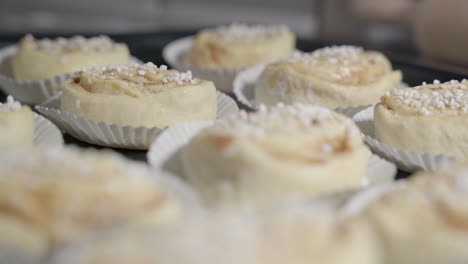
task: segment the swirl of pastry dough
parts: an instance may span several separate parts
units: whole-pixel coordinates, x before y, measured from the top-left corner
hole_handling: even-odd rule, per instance
[[[206,120],[215,119],[217,107],[216,90],[212,82],[193,78],[190,71],[183,73],[168,69],[163,65],[159,68],[151,62],[143,65],[135,64],[98,68],[82,71],[79,76],[69,80],[65,85],[61,105],[62,110],[95,120],[114,124],[153,127],[165,127],[182,121],[193,120]]]
[[[84,151],[76,149],[60,149],[14,150],[0,154],[0,162],[2,169],[0,173],[0,223],[6,222],[5,219],[15,219],[12,224],[20,223],[29,228],[40,230],[49,242],[48,247],[53,247],[72,241],[89,232],[120,225],[152,225],[157,226],[169,223],[179,216],[182,208],[182,203],[176,198],[171,195],[157,183],[147,167],[139,163],[126,161],[121,157],[110,152]],[[0,243],[8,245],[10,238],[1,236]],[[0,230],[8,229],[9,225],[0,225]]]
[[[235,23],[228,26],[224,26],[199,32],[195,37],[192,48],[187,55],[187,61],[191,64],[208,68],[216,69],[223,68],[240,68],[252,65],[265,63],[291,55],[295,47],[295,36],[286,26],[272,26],[248,25]]]
[[[35,126],[33,114],[29,107],[21,104],[19,102],[14,100],[12,96],[8,96],[6,103],[0,103],[0,148],[11,147],[27,147],[32,146]]]
[[[406,89],[393,89],[381,98],[381,103],[377,104],[374,111],[375,127],[376,138],[380,141],[398,148],[426,153],[443,154],[453,156],[460,160],[465,160],[468,156],[468,150],[466,146],[468,142],[468,136],[464,129],[467,125],[468,102],[467,81],[458,82],[454,80],[444,83],[435,80],[433,84],[424,83],[420,86]]]
[[[383,54],[373,51],[366,51],[359,47],[351,46],[333,46],[320,49],[310,53],[296,52],[290,58],[268,65],[260,76],[255,89],[256,102],[272,105],[281,102],[289,104],[296,103],[309,103],[331,108],[360,106],[361,105],[375,104],[384,93],[399,84],[401,80],[401,73],[393,70],[389,61]]]
[[[382,240],[386,258],[385,263],[394,264],[428,264],[451,263],[465,263],[468,259],[466,248],[468,241],[468,207],[465,201],[468,199],[468,169],[466,165],[446,171],[434,173],[420,173],[413,176],[406,187],[388,193],[372,202],[364,214],[372,223]]]
[[[298,104],[290,106],[279,105],[271,108],[261,106],[259,111],[255,113],[244,112],[218,122],[212,127],[207,128],[194,137],[182,151],[182,158],[187,178],[206,199],[207,203],[223,205],[224,199],[235,204],[243,199],[259,204],[272,202],[290,194],[302,194],[315,195],[358,186],[362,183],[367,165],[369,153],[363,142],[358,128],[350,119],[324,108]],[[224,187],[231,189],[224,191]]]
[[[26,35],[20,42],[17,52],[12,60],[13,71],[15,78],[20,81],[41,80],[51,78],[58,75],[75,72],[84,67],[101,66],[105,66],[113,64],[126,64],[130,63],[130,56],[129,51],[126,45],[121,43],[116,43],[106,36],[100,36],[87,39],[81,36],[76,36],[68,39],[62,38],[52,39],[36,39],[30,35]]]

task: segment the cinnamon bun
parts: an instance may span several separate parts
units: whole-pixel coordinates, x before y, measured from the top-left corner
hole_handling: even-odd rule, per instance
[[[279,105],[271,108],[261,106],[258,112],[254,113],[241,112],[237,115],[221,120],[211,127],[204,129],[189,142],[182,150],[182,161],[186,178],[200,193],[209,205],[252,204],[260,205],[275,202],[288,195],[317,195],[360,186],[364,179],[369,157],[369,151],[363,142],[358,128],[352,121],[344,116],[327,109],[308,105],[295,104],[290,106]]]
[[[459,160],[466,160],[468,156],[468,135],[465,131],[465,127],[468,126],[468,93],[466,81],[459,82],[455,80],[441,84],[437,79],[433,84],[426,84],[406,89],[393,89],[383,96],[380,103],[376,105],[374,112],[374,125],[376,138],[383,143],[402,149],[425,153],[444,154],[455,157]]]
[[[212,120],[216,118],[217,104],[216,90],[213,83],[193,77],[190,71],[185,73],[169,70],[163,65],[159,68],[150,62],[143,65],[135,64],[124,66],[113,66],[101,68],[95,68],[80,72],[78,76],[66,82],[61,100],[61,110],[65,111],[97,121],[125,126],[165,127],[180,122],[190,120]]]
[[[266,63],[272,61],[291,55],[295,47],[295,35],[286,26],[272,26],[248,25],[235,23],[228,26],[222,26],[217,28],[204,30],[200,32],[196,35],[191,49],[188,53],[186,57],[188,63],[198,66],[211,69],[234,68],[241,68],[252,65]]]
[[[468,207],[466,203],[468,196],[468,167],[464,165],[447,171],[432,173],[421,173],[413,176],[405,188],[399,188],[385,194],[370,204],[363,214],[370,220],[380,238],[385,254],[386,264],[430,264],[453,263],[466,263],[468,259],[468,253],[466,249],[468,242]]]
[[[13,150],[0,152],[0,228],[2,235],[0,239],[0,248],[20,245],[20,249],[30,244],[45,250],[71,242],[88,233],[103,229],[124,225],[139,226],[157,226],[168,225],[180,215],[182,207],[181,202],[158,183],[147,167],[139,163],[127,161],[112,152],[102,153],[96,151],[60,148],[60,149]],[[28,239],[29,233],[41,235],[41,240]],[[25,244],[20,243],[17,234],[25,235]],[[46,244],[35,245],[39,241]]]
[[[128,48],[125,44],[115,42],[106,36],[100,36],[87,39],[81,36],[76,36],[68,39],[62,38],[52,39],[36,39],[30,35],[26,35],[20,42],[16,53],[12,61],[13,74],[16,80],[21,81],[43,80],[67,73],[72,73],[84,68],[95,66],[105,66],[113,64],[128,64],[131,60]]]
[[[391,63],[383,54],[373,51],[367,51],[362,48],[353,46],[333,46],[320,49],[310,53],[297,52],[289,58],[267,65],[257,81],[255,89],[255,102],[270,105],[274,105],[280,102],[287,104],[300,103],[313,104],[329,108],[341,108],[361,106],[377,103],[380,97],[392,88],[396,87],[401,81],[401,73],[392,69]]]

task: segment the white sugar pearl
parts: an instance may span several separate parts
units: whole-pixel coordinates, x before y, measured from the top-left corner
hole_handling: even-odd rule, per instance
[[[333,151],[333,147],[329,144],[323,144],[322,147],[322,151],[326,153],[331,153]]]

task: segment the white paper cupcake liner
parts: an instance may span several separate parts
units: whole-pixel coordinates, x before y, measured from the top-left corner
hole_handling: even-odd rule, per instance
[[[188,121],[173,126],[169,128],[160,135],[151,146],[147,154],[147,159],[150,165],[156,168],[168,171],[183,178],[184,178],[184,173],[182,169],[180,157],[180,151],[184,145],[188,143],[191,138],[197,134],[200,130],[213,124],[215,121]],[[367,176],[362,186],[375,185],[393,181],[394,177],[396,174],[397,170],[395,165],[375,155],[371,155],[369,162],[369,165],[367,171]]]
[[[144,127],[122,126],[95,121],[70,113],[61,111],[59,108],[61,94],[58,94],[44,103],[36,107],[36,110],[53,121],[61,129],[77,139],[93,144],[109,147],[132,149],[147,149],[158,135],[167,128],[154,127],[150,128]],[[221,118],[239,111],[238,107],[234,100],[220,92],[217,92],[218,105],[217,106],[217,118]]]
[[[420,153],[407,150],[398,149],[386,144],[384,144],[375,139],[374,128],[374,116],[373,107],[370,107],[356,114],[353,119],[364,134],[364,140],[375,153],[393,162],[402,170],[409,172],[420,170],[434,171],[446,168],[452,165],[456,162],[455,158],[446,155],[440,154]]]
[[[238,73],[233,82],[233,92],[239,102],[253,110],[257,109],[257,103],[255,99],[255,86],[257,81],[264,69],[266,65],[257,65],[243,70]],[[335,111],[343,114],[348,117],[352,117],[361,111],[371,106],[372,105],[367,105],[363,106],[350,107],[342,108],[338,108],[334,109]],[[397,87],[407,87],[408,84],[402,83]]]
[[[252,109],[256,109],[255,93],[254,92],[256,83],[261,74],[265,68],[265,65],[258,65],[253,67],[248,68],[238,73],[233,82],[233,92],[236,97],[238,101]]]
[[[53,96],[59,92],[62,85],[65,81],[74,75],[74,73],[64,74],[50,79],[38,81],[18,81],[14,79],[11,64],[11,59],[15,54],[17,49],[16,44],[12,46],[9,46],[0,50],[0,87],[4,93],[11,95],[16,99],[24,103],[31,104],[38,104]]]
[[[0,50],[0,87],[4,93],[11,95],[16,99],[24,103],[31,104],[39,104],[54,96],[61,91],[63,84],[70,78],[76,75],[76,73],[68,73],[61,75],[59,75],[49,79],[34,81],[18,81],[14,79],[12,70],[11,61],[17,50],[17,45],[12,45]],[[132,57],[132,61],[139,63],[142,63],[139,59]]]
[[[58,128],[50,121],[44,117],[35,113],[33,113],[35,125],[35,128],[33,142],[35,146],[42,147],[57,147],[62,146],[64,142],[62,134]]]

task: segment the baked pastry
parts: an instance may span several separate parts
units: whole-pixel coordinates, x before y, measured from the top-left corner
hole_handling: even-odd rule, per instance
[[[28,106],[22,105],[19,102],[14,100],[12,96],[8,96],[5,103],[0,103],[0,148],[13,147],[25,147],[32,146],[35,128],[35,124],[33,114],[31,110]]]
[[[382,54],[375,51],[367,51],[362,48],[353,46],[333,46],[320,49],[310,53],[297,52],[289,58],[278,62],[267,65],[257,81],[255,89],[255,99],[257,103],[272,105],[282,102],[286,104],[299,103],[313,104],[329,108],[340,108],[353,107],[374,104],[378,102],[380,97],[392,88],[396,87],[401,81],[401,72],[392,70],[391,62]]]
[[[127,66],[114,66],[92,69],[80,72],[78,76],[66,81],[61,102],[61,110],[65,111],[94,120],[111,124],[162,128],[180,122],[190,120],[211,120],[216,118],[217,104],[216,88],[212,82],[192,77],[191,72],[181,73],[174,70],[168,70],[164,64],[159,68],[151,63],[140,65],[135,63]]]
[[[468,169],[466,165],[449,171],[434,173],[422,173],[413,176],[405,188],[400,188],[385,194],[371,203],[363,214],[369,219],[378,233],[385,253],[386,263],[391,264],[430,264],[453,263],[468,263],[468,252],[466,248],[468,241],[468,207],[466,202],[468,198]]]
[[[18,234],[29,235],[31,230],[36,230],[45,237],[46,246],[41,246],[48,249],[71,242],[88,233],[103,229],[124,225],[138,226],[161,226],[170,224],[181,214],[182,206],[181,200],[169,193],[169,189],[159,183],[145,165],[125,160],[117,154],[59,148],[61,149],[11,150],[0,153],[0,229],[2,233],[0,245],[7,246],[20,244]]]
[[[12,61],[13,74],[16,80],[21,81],[43,80],[67,73],[72,73],[78,71],[84,67],[101,66],[105,66],[115,64],[128,64],[131,60],[128,48],[124,43],[116,43],[106,36],[100,36],[87,39],[81,36],[76,36],[68,39],[62,38],[58,38],[53,40],[47,39],[36,39],[30,35],[26,35],[20,42],[17,52]]]
[[[375,106],[374,119],[375,135],[378,140],[399,149],[405,149],[423,153],[444,154],[453,156],[459,160],[466,160],[468,156],[468,134],[464,131],[468,124],[468,98],[467,81],[453,81],[442,83],[436,80],[433,84],[426,84],[406,89],[394,89],[381,98],[381,102]]]
[[[99,236],[93,240],[84,241],[77,246],[62,252],[56,255],[54,264],[128,264],[132,263],[159,264],[217,264],[221,259],[224,264],[269,264],[300,263],[345,264],[351,263],[368,264],[380,264],[380,249],[370,228],[362,221],[351,219],[345,222],[329,215],[320,215],[307,212],[284,212],[253,214],[245,214],[232,212],[218,212],[193,216],[186,219],[174,228],[168,230],[148,231],[144,232],[129,230]]]
[[[295,35],[285,26],[272,26],[250,25],[235,23],[228,26],[223,26],[212,29],[203,30],[196,35],[191,48],[186,57],[188,63],[205,68],[213,69],[232,68],[241,68],[252,65],[270,62],[291,55],[295,47]]]
[[[281,104],[271,108],[263,106],[255,113],[244,112],[219,121],[213,126],[203,130],[191,140],[181,151],[181,158],[186,178],[204,198],[209,205],[227,205],[234,204],[259,205],[273,203],[289,195],[317,195],[359,186],[363,183],[370,153],[364,144],[357,126],[348,118],[325,108],[298,104],[287,106]]]

